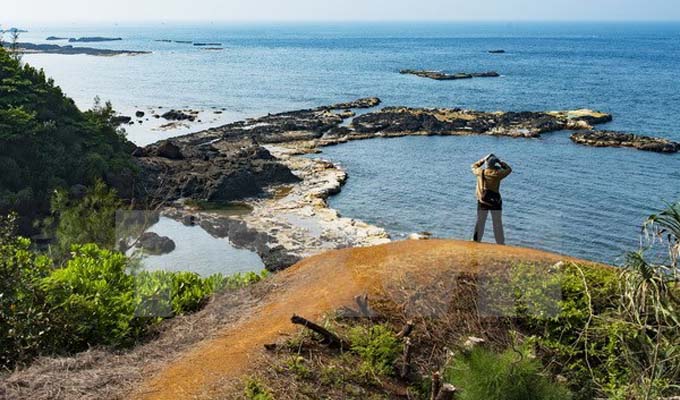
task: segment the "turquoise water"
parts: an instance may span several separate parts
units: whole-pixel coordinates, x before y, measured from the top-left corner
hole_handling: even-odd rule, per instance
[[[123,36],[120,42],[82,44],[95,47],[154,51],[150,55],[108,58],[84,56],[26,55],[25,60],[43,68],[84,108],[96,94],[122,108],[161,106],[168,107],[225,108],[229,118],[234,119],[372,96],[382,97],[385,105],[460,107],[484,110],[546,110],[588,107],[615,114],[615,120],[604,128],[680,139],[677,117],[680,113],[680,29],[679,23],[397,23],[365,24],[183,25],[32,27],[23,39],[37,42],[48,36]],[[553,133],[540,140],[516,140],[479,137],[455,138],[409,138],[352,143],[325,150],[326,156],[347,166],[351,178],[343,192],[330,202],[344,214],[382,225],[396,235],[427,229],[440,236],[468,238],[474,217],[473,182],[468,173],[469,163],[491,151],[508,160],[517,170],[504,187],[508,243],[527,245],[610,262],[638,243],[638,227],[643,217],[666,202],[680,199],[680,157],[646,153],[624,149],[592,149],[571,144],[565,133]],[[502,78],[441,82],[397,74],[403,68],[439,69],[450,72],[498,71]],[[222,42],[223,51],[207,51],[185,44],[154,42],[158,39]],[[158,134],[141,132],[133,138],[141,144],[158,139]],[[507,54],[488,54],[490,49],[505,49]]]

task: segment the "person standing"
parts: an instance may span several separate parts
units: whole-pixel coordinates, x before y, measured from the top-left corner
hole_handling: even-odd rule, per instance
[[[509,175],[512,171],[511,167],[506,163],[498,158],[492,153],[472,164],[472,172],[477,177],[476,194],[478,203],[477,212],[477,219],[473,239],[476,242],[481,242],[483,237],[487,218],[490,211],[492,216],[494,234],[496,243],[503,245],[505,242],[504,231],[502,221],[502,198],[500,192],[500,187],[501,181]]]

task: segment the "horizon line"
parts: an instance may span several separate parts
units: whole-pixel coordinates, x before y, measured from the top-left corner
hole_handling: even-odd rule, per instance
[[[249,24],[380,24],[403,23],[680,23],[680,19],[388,19],[384,20],[372,19],[129,19],[125,20],[109,19],[89,19],[61,20],[55,21],[39,19],[33,20],[16,20],[12,23],[0,22],[0,27],[13,27],[13,25],[30,24],[44,24],[48,25],[71,24],[158,24],[193,23],[216,24],[226,23]]]

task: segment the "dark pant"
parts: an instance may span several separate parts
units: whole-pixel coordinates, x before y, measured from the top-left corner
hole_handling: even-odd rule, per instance
[[[477,211],[477,218],[473,240],[477,242],[481,242],[483,238],[488,213],[491,212],[492,217],[494,234],[496,243],[503,245],[505,242],[503,225],[502,220],[502,209],[490,209],[480,204],[479,203]]]

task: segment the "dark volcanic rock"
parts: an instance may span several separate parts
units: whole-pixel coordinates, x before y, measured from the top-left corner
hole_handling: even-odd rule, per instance
[[[171,110],[161,115],[164,119],[168,120],[179,121],[188,120],[193,122],[195,120],[195,116],[178,110]]]
[[[571,140],[580,144],[597,147],[628,147],[635,148],[639,150],[667,153],[674,153],[680,151],[680,143],[661,138],[651,137],[619,132],[607,131],[588,130],[577,132],[571,135]]]
[[[136,111],[135,116],[136,114],[136,117],[140,118],[144,117],[145,113],[144,111],[138,110],[140,111]]]
[[[222,44],[223,43],[215,42],[207,42],[203,43],[201,42],[197,42],[192,44],[195,46],[200,46],[198,47],[209,46],[221,46]]]
[[[184,159],[181,151],[179,147],[170,141],[164,141],[159,144],[154,153],[156,156],[172,160],[180,160]]]
[[[506,53],[506,51],[502,49],[499,49],[495,50],[489,50],[488,52],[491,54],[502,54]]]
[[[71,38],[70,37],[69,42],[98,42],[117,41],[121,41],[124,39],[117,37],[118,38],[98,37],[82,37],[80,38]]]
[[[171,142],[166,141],[148,146],[144,149],[149,156],[136,159],[143,170],[143,184],[154,200],[166,202],[186,198],[197,200],[222,201],[233,201],[262,194],[265,187],[272,185],[297,182],[299,179],[286,167],[275,159],[268,151],[247,135],[238,137],[225,137],[209,131],[199,134],[189,135],[175,139]]]
[[[120,115],[118,116],[113,116],[110,121],[113,125],[117,125],[126,124],[130,123],[133,119],[129,116]]]
[[[493,71],[478,73],[459,73],[451,74],[437,71],[417,70],[406,69],[400,71],[400,74],[407,74],[437,80],[451,80],[468,79],[486,77],[498,77],[500,76],[497,72]]]
[[[399,135],[415,133],[447,135],[456,134],[486,134],[502,136],[523,137],[537,137],[542,133],[569,129],[580,122],[588,125],[587,121],[603,121],[612,119],[609,115],[587,110],[579,110],[578,114],[567,112],[544,113],[540,112],[498,112],[492,113],[455,109],[422,109],[391,107],[387,107],[381,110],[356,117],[352,122],[352,128],[359,134],[376,134]]]
[[[137,147],[133,150],[132,155],[134,157],[143,157],[147,156],[147,153],[145,149],[141,147]]]
[[[170,239],[169,237],[161,236],[153,232],[144,232],[140,237],[138,241],[138,246],[149,253],[156,255],[167,254],[175,250],[176,246],[175,242]]]

